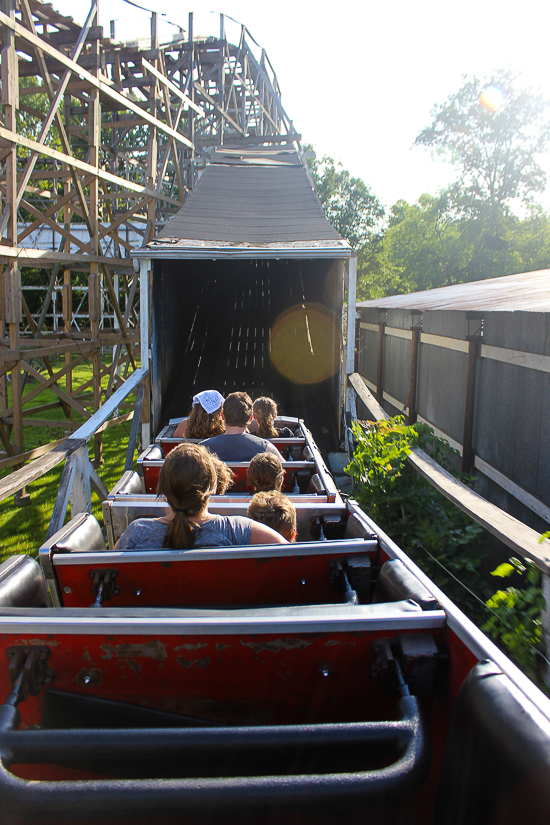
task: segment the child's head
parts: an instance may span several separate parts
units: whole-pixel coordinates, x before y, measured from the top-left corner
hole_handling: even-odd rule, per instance
[[[251,459],[247,474],[247,480],[249,487],[251,487],[255,493],[274,490],[279,491],[281,490],[284,478],[284,472],[280,458],[274,454],[266,452],[258,454]]]
[[[224,495],[233,482],[235,475],[225,462],[221,461],[215,453],[211,453],[211,459],[215,469],[217,478],[217,482],[216,495]]]
[[[294,506],[287,497],[277,491],[255,493],[246,512],[249,518],[271,527],[289,541],[294,541],[297,533],[296,511]]]
[[[258,425],[258,436],[266,438],[276,438],[278,433],[274,425],[274,422],[277,416],[277,406],[273,399],[266,397],[260,397],[254,401],[253,408],[253,413]]]

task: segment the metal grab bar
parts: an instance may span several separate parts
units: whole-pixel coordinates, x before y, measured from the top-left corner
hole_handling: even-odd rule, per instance
[[[429,767],[428,748],[416,698],[404,695],[398,702],[401,717],[398,721],[229,728],[118,730],[13,730],[19,711],[5,705],[0,711],[0,800],[4,822],[35,822],[75,817],[81,823],[103,817],[141,820],[161,815],[211,814],[216,811],[228,815],[268,808],[282,809],[334,804],[357,805],[395,800],[415,790],[423,781]],[[296,757],[296,752],[307,748],[316,753],[326,748],[335,754],[331,772],[220,777],[146,779],[107,779],[88,781],[25,781],[9,772],[10,764],[34,763],[65,764],[75,767],[97,762],[103,774],[110,763],[125,767],[118,774],[145,767],[150,777],[156,759],[176,763],[185,759],[205,765],[210,757],[221,757],[234,768],[238,761],[248,757],[254,765],[258,759],[271,757],[280,766],[285,749],[290,751],[289,769]],[[359,750],[356,759],[363,759],[363,748],[369,744],[380,750],[391,748],[398,751],[399,757],[387,767],[338,772],[338,756],[343,748]]]

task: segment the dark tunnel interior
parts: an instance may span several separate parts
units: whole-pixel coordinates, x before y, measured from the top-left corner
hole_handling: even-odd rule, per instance
[[[343,262],[330,260],[256,260],[155,260],[153,283],[153,419],[156,433],[172,418],[189,414],[194,393],[207,389],[218,389],[224,396],[233,391],[247,391],[253,398],[267,394],[277,401],[280,414],[303,417],[323,451],[337,449],[339,421],[339,378],[341,359],[341,322],[343,295]]]

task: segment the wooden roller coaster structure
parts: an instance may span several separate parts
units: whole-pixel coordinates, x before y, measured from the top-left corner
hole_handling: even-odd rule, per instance
[[[59,440],[25,452],[24,432],[31,426],[61,427],[67,437],[94,416],[95,466],[101,462],[101,428],[134,418],[131,405],[100,411],[138,367],[140,358],[138,277],[129,255],[134,248],[145,245],[182,205],[215,148],[224,143],[288,143],[300,138],[282,107],[277,79],[265,51],[258,48],[244,25],[235,44],[227,40],[223,14],[216,37],[193,37],[193,13],[189,14],[188,33],[181,31],[167,43],[160,42],[157,13],[151,13],[150,42],[126,43],[114,37],[114,22],[107,38],[99,25],[95,0],[82,26],[38,0],[2,0],[0,18],[3,117],[0,127],[0,440],[0,470],[19,469],[2,483],[1,498],[14,493],[20,498],[26,484],[66,459],[79,439]],[[84,362],[91,362],[92,378],[84,381],[73,371]],[[101,481],[86,460],[85,476],[100,490]],[[54,403],[39,403],[41,393],[48,388],[57,395]],[[145,425],[148,420],[147,401],[136,410]],[[136,444],[137,420],[131,434]],[[116,408],[117,418],[106,421]]]

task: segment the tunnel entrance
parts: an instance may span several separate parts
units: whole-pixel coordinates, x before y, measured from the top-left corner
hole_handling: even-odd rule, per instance
[[[190,411],[193,394],[205,389],[218,389],[224,396],[234,391],[246,391],[254,398],[266,393],[277,401],[280,413],[303,417],[323,450],[336,450],[339,438],[341,342],[343,291],[343,261],[326,259],[179,260],[156,260],[153,281],[153,385],[154,427],[157,432],[173,417],[185,415]]]

